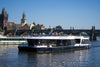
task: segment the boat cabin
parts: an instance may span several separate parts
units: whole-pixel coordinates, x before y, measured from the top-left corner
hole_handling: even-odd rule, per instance
[[[81,46],[82,44],[86,44],[84,45],[88,44],[89,38],[85,38],[81,36],[44,36],[40,37],[30,37],[32,38],[28,37],[25,37],[25,39],[27,39],[29,47],[30,46],[44,46],[51,47],[64,46]]]

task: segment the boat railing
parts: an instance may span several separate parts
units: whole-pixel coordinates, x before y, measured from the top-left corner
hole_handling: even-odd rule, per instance
[[[39,37],[44,36],[69,36],[67,35],[50,35],[47,34],[43,35],[27,35],[27,37],[32,37],[32,36],[36,37],[39,36],[37,37],[41,36]]]

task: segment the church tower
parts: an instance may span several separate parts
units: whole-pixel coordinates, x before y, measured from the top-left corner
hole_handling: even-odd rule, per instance
[[[5,10],[5,8],[2,9],[2,14],[0,14],[0,26],[3,31],[6,30],[7,30],[7,25],[8,19],[8,15]]]
[[[27,21],[25,17],[25,13],[23,13],[21,21],[22,26],[23,25],[27,24]]]

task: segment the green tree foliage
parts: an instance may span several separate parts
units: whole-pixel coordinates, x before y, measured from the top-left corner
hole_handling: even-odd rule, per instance
[[[61,35],[64,35],[64,33],[62,32],[58,33]]]
[[[0,31],[2,31],[1,27],[0,26]]]
[[[38,28],[35,26],[37,25],[33,26],[33,30],[34,29]]]

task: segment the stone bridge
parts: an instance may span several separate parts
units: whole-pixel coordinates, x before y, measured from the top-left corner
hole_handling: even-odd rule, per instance
[[[97,40],[97,36],[100,35],[100,29],[95,29],[95,26],[93,26],[92,29],[72,29],[74,30],[69,29],[57,30],[52,30],[53,33],[54,32],[59,32],[57,33],[62,32],[66,34],[71,34],[75,35],[79,34],[83,32],[87,33],[90,38],[91,41],[93,41]],[[19,36],[26,32],[27,33],[35,33],[39,34],[40,33],[44,33],[48,34],[48,33],[52,31],[50,29],[49,29],[45,30],[11,30],[13,31],[9,30],[11,31],[6,31],[5,35],[6,34],[11,33],[14,35],[18,35]]]

